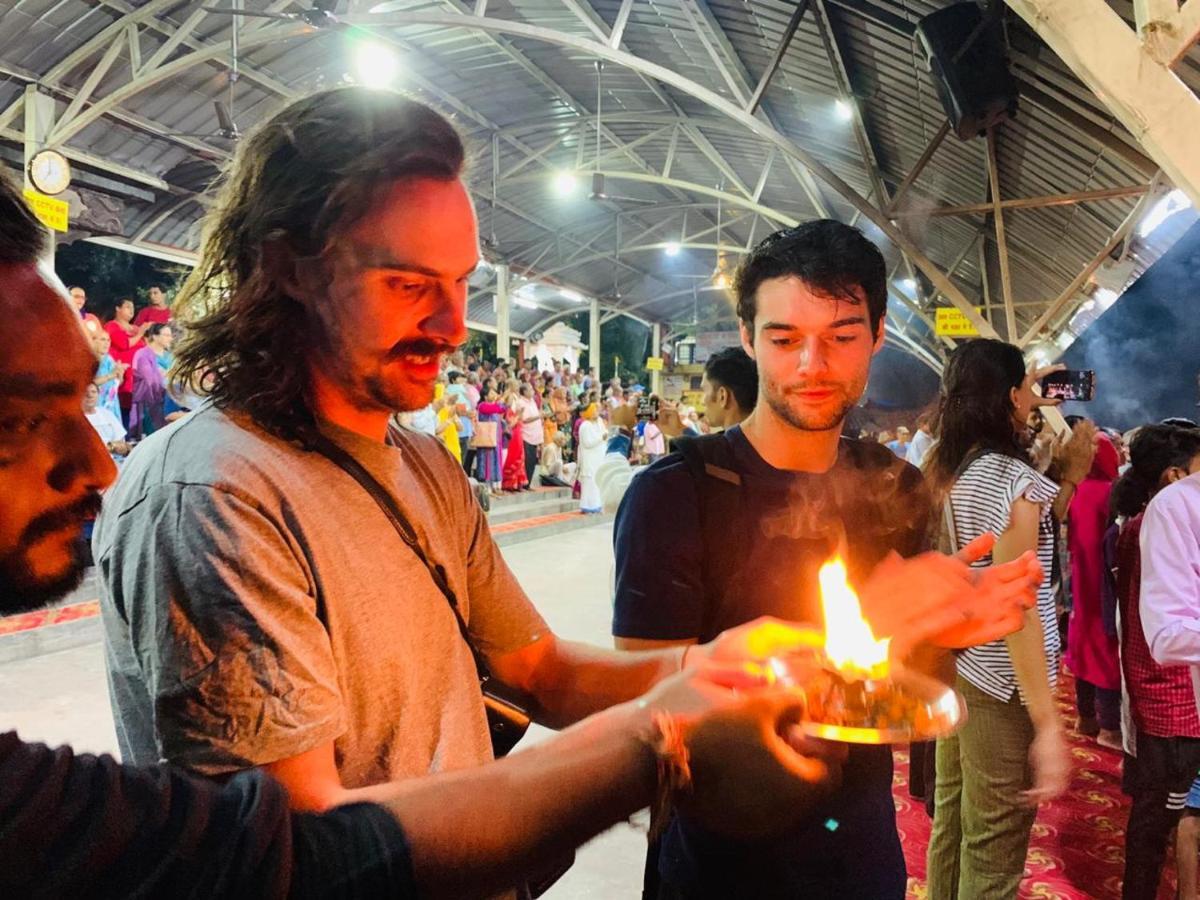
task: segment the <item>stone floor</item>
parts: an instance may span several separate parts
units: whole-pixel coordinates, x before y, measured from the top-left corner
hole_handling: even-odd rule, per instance
[[[116,742],[107,696],[100,645],[94,644],[0,665],[0,728],[16,728],[23,738],[55,744],[69,743],[79,751],[116,752]],[[503,553],[533,601],[559,636],[608,646],[611,612],[609,588],[612,564],[610,523],[506,547]],[[619,825],[580,850],[575,867],[545,896],[551,900],[609,900],[639,897],[645,837],[627,825]],[[537,728],[526,740],[536,742],[549,734]]]

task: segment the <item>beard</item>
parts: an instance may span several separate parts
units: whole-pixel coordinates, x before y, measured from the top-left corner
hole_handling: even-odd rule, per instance
[[[56,575],[39,577],[32,572],[29,562],[23,551],[17,551],[0,559],[0,614],[6,615],[37,610],[63,597],[80,584],[86,569],[86,551],[82,536],[72,547],[73,558],[67,567]]]
[[[101,506],[100,493],[93,492],[67,507],[45,513],[35,519],[25,528],[17,545],[12,551],[0,557],[0,614],[10,614],[38,609],[64,596],[80,584],[87,565],[87,548],[82,537],[83,522],[99,513]],[[56,535],[71,527],[77,528],[71,547],[71,556],[66,565],[53,574],[39,575],[35,573],[28,555],[30,550],[39,540]]]
[[[838,429],[857,402],[857,395],[852,399],[842,384],[822,385],[783,386],[770,381],[764,381],[764,397],[768,405],[776,415],[797,430],[812,432],[822,432]],[[804,408],[794,401],[791,395],[803,389],[811,389],[815,387],[832,389],[835,393],[819,408]]]

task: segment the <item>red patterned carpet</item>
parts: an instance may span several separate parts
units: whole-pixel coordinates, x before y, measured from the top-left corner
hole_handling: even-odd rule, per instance
[[[1124,831],[1129,809],[1128,799],[1120,790],[1121,754],[1100,746],[1071,729],[1067,734],[1075,767],[1068,794],[1041,808],[1034,826],[1020,897],[1065,900],[1106,900],[1119,897],[1124,861]],[[926,854],[931,822],[920,803],[908,796],[908,752],[897,751],[894,793],[898,824],[910,874],[908,898],[926,898]],[[1060,680],[1059,703],[1064,722],[1074,724],[1073,681],[1066,675]],[[1159,899],[1168,900],[1174,897],[1174,868],[1169,854]]]

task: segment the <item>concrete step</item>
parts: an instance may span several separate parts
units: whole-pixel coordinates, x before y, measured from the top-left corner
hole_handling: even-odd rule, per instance
[[[585,515],[577,511],[523,520],[493,526],[493,535],[496,542],[501,548],[515,544],[555,535],[583,528],[587,528],[610,523],[614,516],[605,514]]]
[[[492,496],[491,501],[491,510],[495,510],[528,503],[535,500],[562,499],[570,499],[572,491],[568,488],[548,487],[535,487],[530,490],[513,493],[505,493],[500,496]]]
[[[530,498],[525,502],[504,505],[492,508],[487,517],[491,525],[496,525],[575,511],[579,510],[579,501],[571,499],[569,490],[565,497],[551,497],[545,498],[539,495],[526,495]]]

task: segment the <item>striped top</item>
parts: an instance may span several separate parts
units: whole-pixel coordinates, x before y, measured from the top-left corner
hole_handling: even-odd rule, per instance
[[[1051,506],[1059,487],[1022,461],[999,453],[985,453],[968,466],[954,484],[949,497],[954,516],[956,548],[960,549],[972,540],[987,532],[992,532],[998,537],[1009,528],[1011,507],[1015,499],[1022,498],[1042,506],[1037,545],[1038,560],[1047,575],[1038,591],[1037,607],[1042,624],[1049,682],[1052,689],[1056,686],[1060,654],[1060,640],[1057,625],[1055,604],[1048,575],[1052,568],[1054,545]],[[1019,688],[1011,658],[1004,639],[966,649],[958,656],[957,667],[959,674],[977,688],[1003,702],[1008,702]],[[979,569],[992,564],[990,553],[972,566]]]

